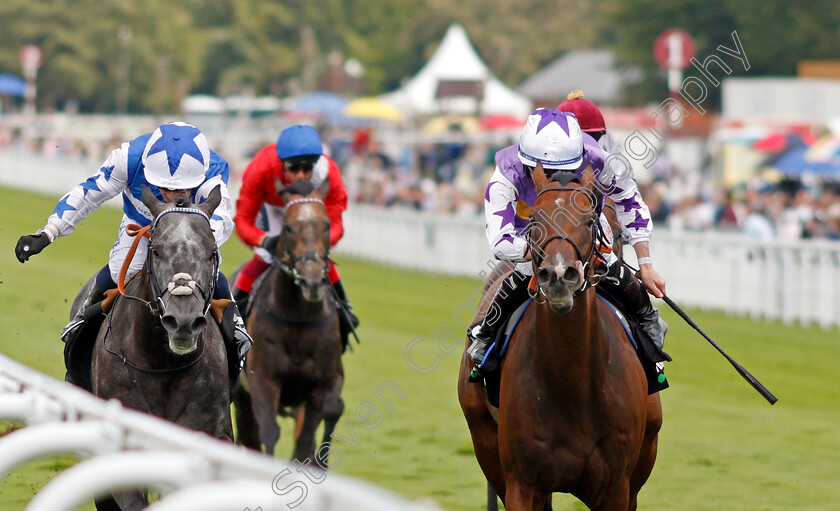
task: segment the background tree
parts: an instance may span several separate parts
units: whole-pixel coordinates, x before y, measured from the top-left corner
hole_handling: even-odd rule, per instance
[[[38,105],[41,110],[62,108],[72,100],[85,112],[115,112],[120,106],[126,71],[130,72],[129,111],[133,113],[174,112],[185,95],[197,92],[224,95],[244,93],[285,95],[310,90],[333,52],[359,61],[365,68],[364,82],[369,95],[390,91],[417,72],[436,48],[450,23],[460,22],[492,72],[508,85],[513,87],[570,49],[611,46],[622,64],[641,67],[645,78],[628,89],[632,103],[658,101],[667,95],[665,75],[652,58],[652,41],[667,28],[683,28],[695,38],[699,58],[711,54],[720,43],[732,48],[731,31],[738,31],[751,65],[749,75],[793,75],[800,59],[835,59],[840,42],[840,4],[758,0],[731,2],[720,0],[597,0],[586,2],[563,0],[332,0],[194,0],[178,3],[154,0],[139,3],[126,0],[3,0],[0,4],[0,72],[21,73],[16,54],[23,45],[36,44],[46,55],[38,76]],[[131,38],[120,40],[117,33],[124,26],[131,30]],[[708,102],[713,108],[719,100],[717,88]]]

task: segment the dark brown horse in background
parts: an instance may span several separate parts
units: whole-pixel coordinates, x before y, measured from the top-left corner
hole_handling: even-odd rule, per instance
[[[342,349],[337,312],[327,275],[328,269],[330,220],[322,200],[328,189],[323,187],[306,197],[281,191],[287,205],[284,214],[282,231],[273,254],[275,261],[252,291],[253,301],[246,319],[247,328],[254,339],[254,345],[249,353],[240,386],[234,393],[239,442],[246,446],[272,455],[280,435],[277,414],[296,416],[298,422],[293,458],[302,461],[315,455],[315,462],[325,468],[327,451],[323,446],[316,451],[316,430],[323,419],[325,423],[323,443],[327,443],[345,407],[340,395],[343,383]]]
[[[128,407],[160,417],[212,436],[232,441],[227,358],[220,330],[209,313],[219,262],[217,248],[209,220],[222,198],[218,186],[203,204],[193,205],[189,201],[169,204],[160,201],[144,186],[143,202],[154,215],[146,264],[141,272],[124,286],[125,296],[118,297],[101,327],[93,349],[91,380],[93,393],[104,399],[116,398]],[[141,491],[132,491],[97,500],[96,505],[99,510],[139,510],[149,505]],[[80,296],[88,296],[84,288]]]
[[[483,386],[467,382],[472,367],[468,357],[463,355],[459,377],[459,399],[469,426],[477,459],[487,479],[510,511],[551,509],[552,492],[571,493],[594,511],[624,511],[636,509],[638,493],[653,469],[662,417],[658,393],[648,396],[646,379],[637,355],[614,314],[596,297],[591,268],[596,240],[600,194],[594,186],[591,167],[584,174],[583,181],[565,179],[558,183],[547,179],[540,165],[534,173],[538,196],[531,213],[530,241],[537,285],[535,301],[526,311],[511,340],[501,369],[500,408],[490,406]],[[498,281],[486,290],[476,322],[482,317]]]

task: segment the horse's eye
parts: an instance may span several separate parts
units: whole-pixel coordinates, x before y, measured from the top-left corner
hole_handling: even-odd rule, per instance
[[[153,256],[156,257],[160,257],[159,253],[158,252],[155,248],[152,248],[151,251]]]

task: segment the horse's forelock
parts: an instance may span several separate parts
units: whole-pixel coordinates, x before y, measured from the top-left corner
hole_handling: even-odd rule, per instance
[[[323,203],[316,199],[299,199],[293,204],[294,208],[286,208],[284,223],[294,220],[297,221],[307,221],[320,218],[325,219],[329,222],[329,216]]]
[[[188,213],[172,212],[165,215],[159,222],[156,227],[156,231],[160,231],[157,242],[159,243],[177,239],[186,240],[191,243],[209,242],[209,240],[215,240],[212,231],[206,218],[198,214]],[[206,231],[205,241],[200,234]],[[187,198],[187,204],[192,206],[192,204]],[[175,207],[181,207],[176,202]]]
[[[183,208],[187,207],[192,206],[192,204],[191,200],[187,197],[180,197],[176,199],[175,204],[174,202],[175,207]]]

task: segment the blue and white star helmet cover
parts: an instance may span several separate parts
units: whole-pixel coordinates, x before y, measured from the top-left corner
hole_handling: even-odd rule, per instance
[[[197,187],[203,182],[210,163],[210,150],[205,137],[197,127],[181,122],[173,122],[159,126],[149,138],[142,156],[145,178],[151,185],[168,189],[192,189]]]

